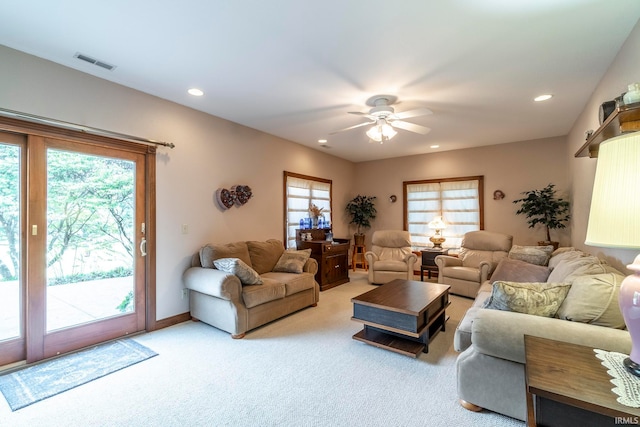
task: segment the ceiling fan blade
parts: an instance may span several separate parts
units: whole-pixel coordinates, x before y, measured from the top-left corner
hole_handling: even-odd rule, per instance
[[[434,113],[430,110],[426,108],[419,108],[417,109],[409,110],[401,112],[395,113],[393,116],[398,119],[403,119],[420,116],[429,115]]]
[[[375,121],[371,122],[368,122],[362,123],[345,128],[332,132],[329,134],[332,135],[341,132],[353,129],[364,126],[375,124]]]
[[[389,121],[389,123],[392,127],[401,129],[424,135],[430,132],[431,129],[423,126],[407,122],[397,120]]]

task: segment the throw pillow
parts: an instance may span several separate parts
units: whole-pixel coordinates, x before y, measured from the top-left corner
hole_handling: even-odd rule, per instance
[[[565,283],[567,276],[574,274],[577,269],[584,266],[595,264],[600,264],[600,260],[596,257],[592,256],[581,256],[574,259],[565,259],[560,261],[553,269],[548,278],[548,282]]]
[[[554,251],[553,246],[527,246],[513,245],[508,256],[509,258],[519,260],[538,265],[547,265],[552,252]]]
[[[491,278],[492,281],[532,282],[546,282],[550,272],[549,268],[541,265],[532,264],[527,262],[509,258],[503,258],[498,264]]]
[[[482,308],[485,308],[516,312],[546,317],[554,317],[560,306],[566,297],[571,285],[562,283],[523,283],[513,282],[497,281],[493,283],[492,294]]]
[[[612,272],[600,274],[579,276],[573,282],[571,288],[557,314],[559,318],[567,320],[586,323],[620,329],[625,329],[624,319],[619,308],[618,299],[620,285],[625,276]]]
[[[200,249],[200,261],[203,268],[214,268],[213,261],[222,258],[238,258],[251,267],[251,261],[247,245],[244,241],[218,245],[210,244],[206,245]]]
[[[311,255],[311,249],[306,249],[304,250],[288,250],[283,252],[280,258],[272,270],[275,272],[302,273],[304,265]]]
[[[284,246],[281,240],[270,239],[265,242],[257,241],[248,241],[247,244],[252,265],[253,268],[260,274],[273,271],[273,269],[280,257],[284,251]]]
[[[243,285],[258,285],[263,283],[261,278],[258,273],[241,260],[237,258],[221,258],[213,261],[215,267],[219,270],[227,273],[236,275],[240,280]]]

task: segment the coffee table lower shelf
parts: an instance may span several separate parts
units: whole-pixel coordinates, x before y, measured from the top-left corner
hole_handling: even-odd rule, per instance
[[[352,317],[352,320],[364,323],[364,329],[352,336],[353,339],[369,344],[376,347],[386,349],[397,353],[416,358],[423,352],[428,353],[428,344],[440,331],[445,329],[445,325],[449,318],[446,314],[443,307],[431,320],[422,331],[415,333],[365,321]]]

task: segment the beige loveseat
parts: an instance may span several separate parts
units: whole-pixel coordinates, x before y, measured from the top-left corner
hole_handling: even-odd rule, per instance
[[[582,252],[562,248],[555,252],[546,265],[536,265],[519,259],[507,258],[498,265],[490,282],[483,284],[473,304],[457,327],[454,339],[454,348],[461,353],[457,359],[457,391],[461,403],[469,409],[484,408],[522,420],[526,419],[524,334],[630,354],[631,340],[618,306],[618,290],[624,275],[597,258]],[[535,296],[540,304],[517,302],[519,292],[519,299]],[[547,316],[556,311],[554,317],[543,317],[541,307]],[[536,298],[528,298],[529,303]],[[527,313],[536,311],[538,315]]]
[[[255,241],[244,241],[218,245],[210,244],[203,247],[192,258],[192,266],[184,273],[184,286],[190,290],[190,312],[193,319],[198,320],[230,333],[233,338],[241,338],[250,330],[309,306],[315,306],[319,300],[319,287],[314,277],[318,269],[317,261],[309,257],[311,251],[285,251],[282,241],[271,239],[265,242]]]

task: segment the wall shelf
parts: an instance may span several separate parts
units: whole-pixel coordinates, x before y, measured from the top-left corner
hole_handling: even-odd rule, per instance
[[[640,130],[640,103],[636,103],[630,105],[618,107],[604,122],[587,140],[583,146],[576,152],[575,157],[587,157],[594,158],[598,157],[599,145],[603,142],[609,139],[620,135],[623,133]]]

